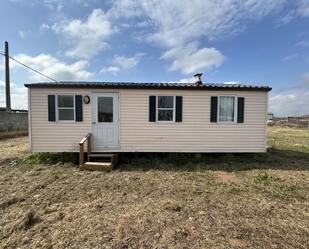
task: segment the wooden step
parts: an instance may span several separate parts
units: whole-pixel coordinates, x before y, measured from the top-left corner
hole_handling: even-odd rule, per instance
[[[103,171],[109,171],[113,169],[113,166],[111,162],[85,162],[84,165],[80,166],[80,169],[83,170],[87,170],[96,171],[94,170]]]
[[[110,158],[116,155],[114,154],[108,154],[98,153],[96,154],[90,154],[89,157],[108,157]]]
[[[117,166],[118,166],[118,154],[114,153],[116,154],[101,153],[98,153],[94,154],[89,154],[88,157],[88,161],[91,161],[92,158],[110,158],[110,160],[112,164],[112,165]]]

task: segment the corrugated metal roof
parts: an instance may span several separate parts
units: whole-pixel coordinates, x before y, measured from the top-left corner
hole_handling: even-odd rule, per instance
[[[247,90],[266,91],[270,91],[271,87],[264,85],[233,84],[213,83],[203,83],[202,85],[195,83],[148,83],[126,82],[87,82],[81,81],[77,82],[71,81],[64,81],[60,82],[45,82],[33,83],[25,84],[26,87],[35,88],[97,88],[107,88],[130,89],[184,89],[207,90],[218,90],[222,89],[227,90]]]

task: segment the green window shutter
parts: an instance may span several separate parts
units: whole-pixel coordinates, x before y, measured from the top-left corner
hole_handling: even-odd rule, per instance
[[[211,105],[210,118],[210,122],[217,122],[217,115],[218,101],[218,97],[216,96],[211,96]]]
[[[149,122],[156,122],[156,96],[149,96]]]
[[[79,122],[83,121],[83,108],[82,99],[82,95],[75,95],[75,117],[77,122]]]
[[[244,123],[244,107],[245,101],[244,97],[238,97],[237,112],[237,123]]]
[[[182,108],[183,104],[183,97],[181,96],[176,96],[176,114],[175,121],[178,122],[182,122],[182,112],[183,106]]]
[[[55,95],[48,95],[48,121],[53,122],[57,121],[56,120],[56,114],[55,107],[56,109],[55,102]]]

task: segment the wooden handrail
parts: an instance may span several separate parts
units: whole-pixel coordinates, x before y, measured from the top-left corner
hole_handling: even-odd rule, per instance
[[[88,133],[79,143],[79,165],[81,168],[84,164],[84,145],[87,140],[87,155],[88,159],[90,154],[91,154],[92,147],[91,149],[91,133]]]
[[[79,145],[80,145],[84,144],[89,137],[91,137],[91,133],[89,133],[84,137],[83,138],[79,143]]]

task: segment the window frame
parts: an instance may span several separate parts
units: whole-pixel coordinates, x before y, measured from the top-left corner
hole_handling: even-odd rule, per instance
[[[176,95],[171,95],[159,94],[161,95],[156,95],[156,122],[161,123],[175,123],[176,113]],[[159,108],[158,103],[159,96],[162,97],[173,97],[173,107],[171,108]],[[173,112],[173,119],[171,120],[160,120],[158,119],[159,115],[159,110],[172,110]]]
[[[114,107],[114,96],[108,96],[98,95],[100,96],[96,96],[96,123],[99,124],[113,124],[115,123],[114,110],[115,112]],[[110,98],[108,97],[112,98],[112,110],[113,118],[112,116],[113,121],[111,122],[99,122],[99,118],[98,116],[99,112],[99,108],[98,103],[99,105],[99,98],[101,97],[106,97]]]
[[[54,95],[56,96],[55,104],[56,106],[56,121],[59,123],[75,123],[76,121],[76,107],[75,98],[75,94],[68,94],[64,93],[62,94],[58,94]],[[61,107],[59,108],[58,103],[58,96],[72,96],[73,98],[73,107]],[[68,109],[73,109],[74,117],[74,119],[70,120],[63,120],[59,119],[59,109]]]
[[[217,123],[230,124],[237,124],[238,106],[238,96],[236,95],[218,95],[217,113]],[[220,98],[223,97],[233,97],[234,99],[234,114],[233,121],[220,121],[220,105],[221,103]]]

